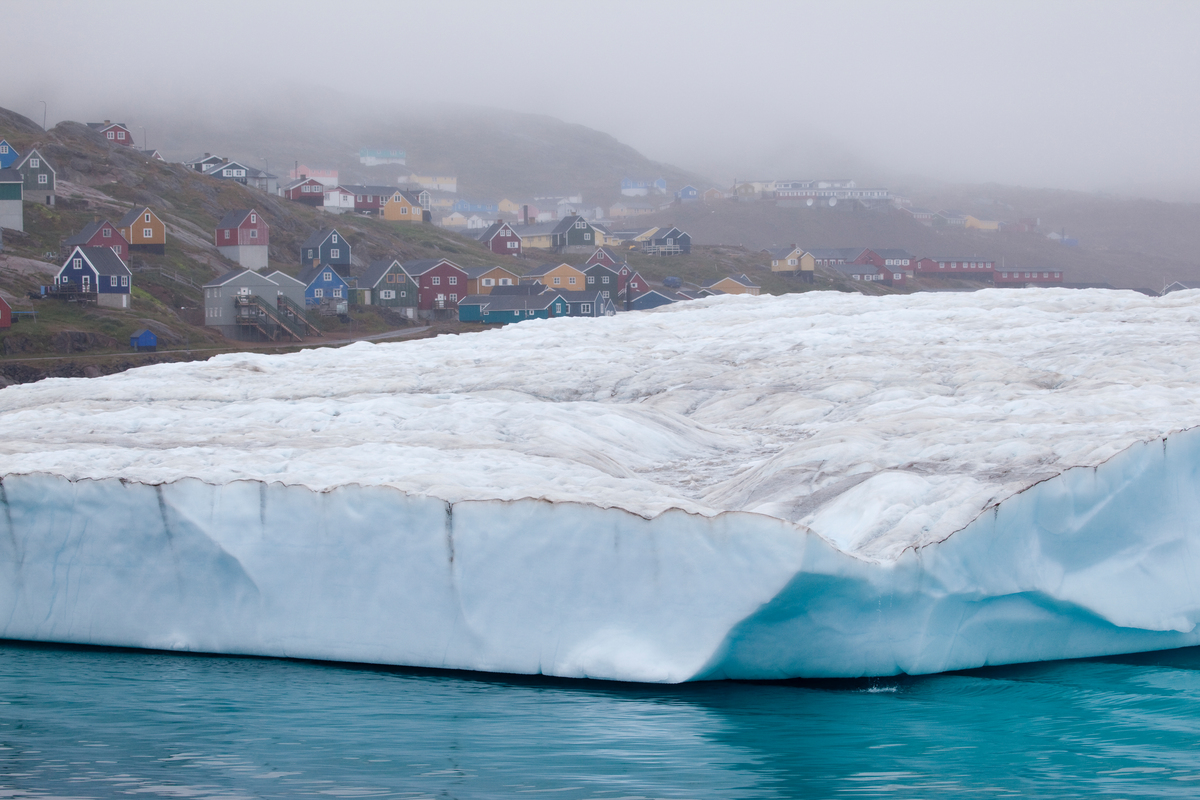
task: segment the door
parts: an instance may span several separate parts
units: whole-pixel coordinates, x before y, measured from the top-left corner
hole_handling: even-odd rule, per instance
[[[85,293],[90,292],[90,276],[85,274],[81,276],[81,291]]]

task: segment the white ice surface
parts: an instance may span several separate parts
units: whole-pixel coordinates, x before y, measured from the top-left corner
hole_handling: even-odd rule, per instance
[[[0,425],[11,594],[0,594],[0,636],[651,680],[801,674],[885,674],[1190,643],[1199,614],[1184,582],[1162,579],[1160,596],[1131,595],[1131,562],[1146,576],[1166,568],[1128,548],[1190,553],[1194,465],[1181,455],[1128,463],[1135,446],[1200,424],[1200,291],[1153,298],[1123,291],[991,291],[875,298],[825,293],[776,298],[725,297],[611,318],[529,322],[486,333],[275,356],[241,355],[145,368],[95,380],[56,379],[0,390]],[[63,584],[63,554],[96,547],[95,560],[126,538],[175,543],[180,529],[174,515],[209,549],[234,559],[252,590],[214,622],[183,599],[155,605],[157,595],[206,596],[214,587],[184,588],[178,561],[147,559],[142,578],[114,580],[126,567]],[[1104,523],[1115,501],[1080,483],[1074,466],[1102,483],[1125,469],[1126,549],[1097,566],[1087,544],[1116,534]],[[1041,561],[1015,546],[1045,550],[1043,517],[1017,509],[1053,509],[1052,495],[1081,515],[1066,530],[1084,554]],[[998,645],[985,632],[1034,620],[1018,596],[1068,627],[1056,643]],[[171,587],[121,601],[158,609],[145,622],[105,617],[108,597],[157,580],[159,567],[176,575]],[[885,596],[903,621],[881,640],[864,641],[852,610],[875,607]],[[307,563],[286,567],[288,542],[317,539],[322,558],[347,574],[336,580]],[[1179,490],[1143,507],[1139,499],[1167,466]],[[393,608],[421,630],[398,635],[370,612]],[[391,559],[413,597],[362,565]],[[313,603],[336,609],[295,619],[286,610]],[[929,619],[974,598],[940,627]],[[346,582],[361,603],[328,596]]]

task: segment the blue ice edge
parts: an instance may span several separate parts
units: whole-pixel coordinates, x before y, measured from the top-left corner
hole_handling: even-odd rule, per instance
[[[896,562],[871,563],[840,552],[816,535],[773,518],[737,512],[710,518],[672,510],[649,520],[619,509],[534,500],[445,502],[384,487],[346,486],[324,492],[252,480],[214,486],[195,479],[149,484],[114,479],[73,481],[47,474],[8,475],[0,483],[0,638],[652,682],[919,674],[999,664],[1126,653],[1200,644],[1200,429],[1133,445],[1097,468],[1072,468],[1004,501],[937,545],[906,551]]]

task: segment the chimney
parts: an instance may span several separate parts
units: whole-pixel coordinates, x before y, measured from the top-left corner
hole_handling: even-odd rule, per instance
[[[111,120],[106,119],[105,121],[104,119],[104,124],[107,125],[111,124]]]
[[[205,158],[211,157],[211,153],[207,152],[205,152],[204,155]]]

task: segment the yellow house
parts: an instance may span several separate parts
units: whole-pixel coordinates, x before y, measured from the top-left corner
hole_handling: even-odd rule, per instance
[[[465,228],[468,223],[468,217],[460,212],[454,211],[450,215],[442,217],[441,221],[441,225],[445,227]]]
[[[575,267],[565,263],[555,265],[551,263],[542,266],[521,277],[521,283],[527,283],[540,282],[544,285],[551,288],[569,291],[580,291],[586,288],[586,275],[582,271]]]
[[[419,222],[423,221],[423,210],[419,203],[419,194],[412,192],[398,190],[384,202],[382,213],[384,219],[395,221]]]
[[[559,224],[558,220],[549,222],[522,226],[514,226],[514,230],[520,235],[523,250],[531,248],[538,249],[551,249],[553,245],[553,233]]]
[[[738,276],[731,276],[724,278],[705,288],[710,291],[719,291],[728,294],[747,294],[756,296],[760,294],[761,288],[753,283],[745,274]]]
[[[130,246],[130,251],[154,252],[160,254],[165,253],[166,230],[165,225],[149,207],[135,207],[118,222],[117,227]]]
[[[1000,227],[1000,221],[985,220],[981,220],[970,215],[966,215],[964,227],[990,231],[998,231]]]
[[[515,216],[520,215],[521,205],[518,203],[505,198],[500,201],[498,205],[499,212],[503,214],[511,214]]]
[[[770,251],[771,260],[770,264],[772,272],[794,272],[815,274],[815,257],[801,248],[792,246]]]
[[[661,229],[658,227],[653,227],[644,231],[631,240],[635,242],[643,242],[648,241]]]

